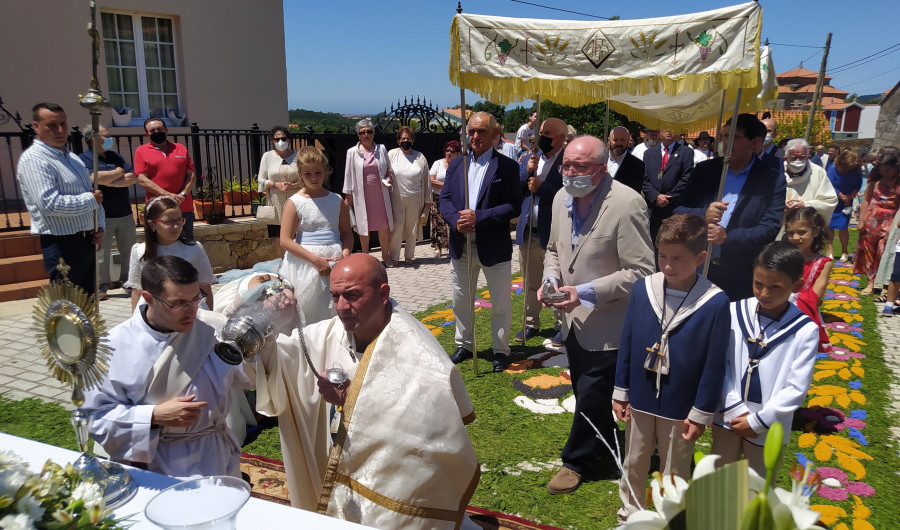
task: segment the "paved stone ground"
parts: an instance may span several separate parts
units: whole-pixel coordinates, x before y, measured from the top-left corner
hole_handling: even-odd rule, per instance
[[[890,371],[896,374],[900,374],[900,314],[891,318],[879,317],[878,330],[884,346],[884,352],[885,362]],[[895,414],[900,415],[900,379],[895,378],[890,387],[890,395],[892,399],[892,404]],[[891,429],[896,440],[900,441],[900,426],[895,426]],[[882,304],[876,304],[880,312],[882,308]]]
[[[46,401],[61,403],[71,410],[71,388],[53,378],[40,352],[39,341],[42,331],[38,331],[33,324],[33,308],[37,299],[0,303],[0,328],[4,336],[0,344],[0,383],[0,394],[14,400],[36,397]],[[417,245],[415,266],[388,269],[392,297],[406,309],[413,313],[424,310],[433,305],[451,299],[450,279],[451,271],[448,257],[434,258],[430,244],[426,242]],[[101,313],[108,330],[131,316],[130,299],[123,290],[112,290],[108,300],[101,302]],[[514,249],[513,264],[517,270],[518,259]],[[371,253],[380,259],[380,251]],[[479,286],[484,285],[483,274]]]

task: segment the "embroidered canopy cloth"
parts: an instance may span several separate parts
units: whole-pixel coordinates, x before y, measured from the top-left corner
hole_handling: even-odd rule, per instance
[[[505,104],[540,97],[562,104],[576,106],[609,100],[610,108],[649,125],[683,124],[710,121],[718,117],[723,91],[727,108],[733,106],[738,88],[744,88],[740,110],[750,111],[764,108],[778,94],[768,48],[760,49],[762,10],[757,2],[748,3],[694,14],[633,20],[577,21],[531,19],[457,14],[452,23],[449,73],[451,82],[496,103]]]

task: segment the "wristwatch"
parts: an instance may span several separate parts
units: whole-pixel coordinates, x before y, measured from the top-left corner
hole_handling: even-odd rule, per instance
[[[178,193],[180,194],[178,195],[184,196],[182,197],[186,197],[186,193],[183,191]]]

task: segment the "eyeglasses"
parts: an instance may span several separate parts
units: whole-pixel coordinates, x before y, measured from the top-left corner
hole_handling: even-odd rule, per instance
[[[372,130],[360,130],[358,133],[358,135],[362,136],[363,135],[369,135],[374,134],[374,131]]]
[[[278,141],[285,140],[285,141],[289,139],[286,137],[275,137],[274,136],[273,141],[277,142]]]
[[[177,226],[182,225],[186,222],[184,218],[179,218],[177,219],[171,219],[149,220],[166,228],[173,228]]]
[[[578,175],[584,175],[588,173],[589,169],[595,167],[600,166],[605,164],[592,164],[582,165],[562,164],[560,167],[563,173],[568,173],[571,171]]]
[[[194,308],[198,308],[203,299],[207,298],[207,294],[201,289],[199,294],[191,300],[187,301],[178,301],[173,304],[154,294],[152,296],[169,308],[173,313],[182,313],[189,307]]]
[[[461,152],[458,150],[447,150],[446,153],[449,154],[458,154]]]

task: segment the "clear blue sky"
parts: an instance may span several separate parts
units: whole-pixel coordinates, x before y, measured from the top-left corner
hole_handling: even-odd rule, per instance
[[[448,73],[450,25],[457,6],[456,0],[284,0],[284,9],[289,107],[341,113],[375,113],[408,95],[423,95],[442,108],[459,104],[459,90],[450,83]],[[770,39],[777,73],[800,65],[818,72],[827,32],[833,33],[827,69],[859,60],[900,43],[900,11],[895,0],[872,0],[863,2],[763,0],[763,40]],[[712,0],[704,3],[651,0],[604,2],[597,0],[535,0],[531,3],[606,17],[616,15],[628,19],[685,14],[742,3],[738,1]],[[900,45],[887,55],[833,74],[832,85],[852,93],[871,94],[891,89],[900,77]],[[461,2],[465,13],[547,19],[590,20],[594,18],[542,8],[508,0],[471,0]],[[481,98],[467,92],[467,104]],[[788,46],[784,44],[820,47],[820,49]]]

